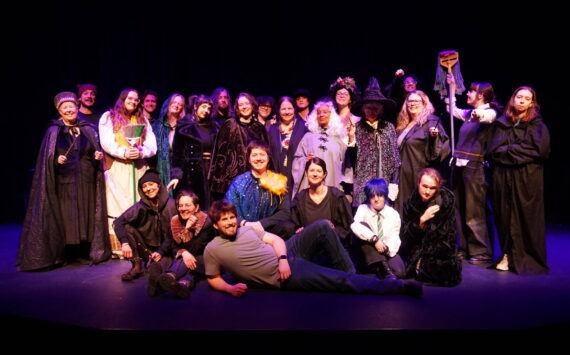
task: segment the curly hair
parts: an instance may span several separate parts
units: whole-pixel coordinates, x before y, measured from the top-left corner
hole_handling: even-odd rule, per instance
[[[330,118],[328,126],[328,132],[330,135],[337,136],[343,139],[347,134],[346,130],[342,122],[340,117],[336,111],[332,100],[328,96],[320,99],[316,102],[312,111],[309,115],[307,119],[306,125],[312,133],[320,133],[320,127],[317,118],[317,111],[320,107],[325,106],[330,109]]]

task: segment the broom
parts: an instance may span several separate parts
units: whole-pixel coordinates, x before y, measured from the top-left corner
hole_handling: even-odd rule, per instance
[[[125,138],[131,147],[137,147],[140,143],[140,139],[144,130],[145,126],[144,124],[130,124],[123,127],[123,134]],[[136,192],[135,163],[132,159],[132,169],[133,191],[133,195],[134,203],[136,203]]]
[[[455,148],[454,127],[454,120],[453,113],[455,109],[455,94],[461,94],[465,89],[462,76],[461,76],[459,64],[459,55],[457,51],[449,50],[451,51],[444,51],[439,53],[438,58],[438,63],[436,71],[436,81],[434,86],[434,90],[439,92],[441,98],[447,96],[449,100],[450,126],[451,134],[451,145],[452,157],[453,157]],[[455,79],[453,83],[449,85],[449,90],[447,90],[446,79],[446,74],[452,74]],[[444,72],[443,68],[447,69]]]

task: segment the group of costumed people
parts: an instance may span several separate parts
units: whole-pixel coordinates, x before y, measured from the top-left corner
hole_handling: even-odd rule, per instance
[[[432,285],[455,286],[461,282],[461,259],[474,264],[490,263],[492,269],[526,273],[547,272],[543,190],[543,165],[549,154],[549,132],[541,118],[534,89],[527,87],[518,88],[501,114],[489,83],[472,83],[466,99],[472,110],[453,109],[451,114],[463,122],[452,158],[452,189],[448,189],[438,170],[450,155],[452,144],[426,93],[413,87],[398,101],[384,96],[375,77],[361,94],[353,78],[339,78],[329,87],[329,96],[317,100],[306,119],[300,116],[296,98],[284,96],[277,102],[275,119],[258,120],[259,106],[252,94],[239,93],[233,107],[226,90],[222,99],[198,94],[187,107],[183,95],[173,94],[164,102],[158,118],[151,124],[142,113],[137,90],[123,89],[114,107],[102,115],[96,127],[79,117],[76,94],[62,91],[53,100],[60,117],[51,124],[40,147],[16,263],[22,271],[39,270],[78,260],[94,264],[107,260],[114,254],[131,260],[132,268],[120,277],[127,282],[149,271],[149,296],[166,289],[185,299],[197,276],[205,276],[203,254],[207,244],[216,236],[224,219],[215,221],[203,211],[222,198],[234,207],[238,226],[289,240],[320,220],[327,220],[344,251],[354,260],[359,271],[376,274],[380,279],[413,278]],[[501,256],[494,264],[487,231],[485,206],[487,197],[486,160],[492,165],[493,204],[501,247]],[[394,125],[389,118],[397,117]]]

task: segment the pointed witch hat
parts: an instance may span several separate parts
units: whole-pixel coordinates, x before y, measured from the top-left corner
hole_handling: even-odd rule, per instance
[[[396,103],[391,99],[385,97],[382,93],[380,87],[376,78],[372,76],[369,80],[368,87],[364,91],[360,98],[351,108],[351,112],[355,115],[363,115],[362,106],[367,102],[378,102],[382,104],[385,112],[393,112],[396,107]]]

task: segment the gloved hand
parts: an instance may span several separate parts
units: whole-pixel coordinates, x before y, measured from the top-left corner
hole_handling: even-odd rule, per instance
[[[391,182],[388,186],[388,197],[391,201],[395,201],[398,195],[399,189],[397,184],[393,184]]]

